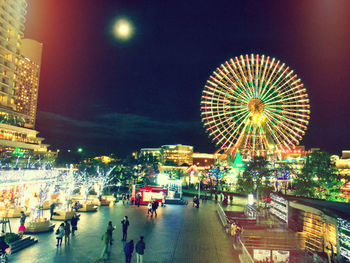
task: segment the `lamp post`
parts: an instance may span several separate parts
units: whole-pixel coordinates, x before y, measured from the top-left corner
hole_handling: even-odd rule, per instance
[[[200,200],[200,191],[201,183],[199,179],[198,192],[198,197]]]

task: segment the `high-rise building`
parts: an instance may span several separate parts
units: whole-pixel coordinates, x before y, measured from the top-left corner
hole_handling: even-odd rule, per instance
[[[25,115],[25,127],[34,128],[35,124],[37,105],[41,62],[42,48],[42,44],[34,40],[30,39],[23,39],[22,44],[20,48],[21,56],[17,69],[15,100],[16,106],[16,111]]]
[[[16,149],[20,149],[25,152],[46,152],[48,145],[42,144],[43,138],[37,138],[38,131],[33,130],[35,122],[38,89],[42,47],[39,43],[33,40],[23,39],[25,19],[27,4],[26,0],[0,0],[0,154],[9,153]]]
[[[16,112],[15,98],[16,78],[16,72],[18,64],[20,60],[20,48],[22,40],[24,28],[26,10],[27,4],[25,0],[1,0],[0,3],[0,72],[1,75],[0,80],[0,117],[3,124],[5,122],[9,124],[14,123],[18,124],[22,122],[21,118],[22,116]]]

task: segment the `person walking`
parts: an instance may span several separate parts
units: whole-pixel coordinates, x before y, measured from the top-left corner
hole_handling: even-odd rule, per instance
[[[52,203],[50,206],[50,220],[52,220],[52,216],[54,215],[55,203]]]
[[[56,246],[59,247],[57,246],[62,245],[62,241],[64,234],[65,230],[64,229],[64,223],[61,223],[61,224],[57,230],[56,231],[56,236],[57,242]]]
[[[75,212],[71,220],[72,231],[72,235],[74,235],[74,232],[77,231],[77,224],[79,219],[76,215]]]
[[[148,216],[149,214],[150,212],[152,216],[153,215],[152,208],[152,202],[150,201],[147,206],[148,210]]]
[[[112,237],[113,232],[115,229],[116,228],[112,225],[112,221],[109,221],[107,229],[107,232],[110,236],[110,245],[112,245],[113,238]]]
[[[20,224],[20,225],[24,225],[26,220],[26,216],[24,212],[23,211],[19,212],[21,213]]]
[[[67,244],[69,244],[70,238],[71,229],[70,225],[67,220],[65,221],[64,230],[65,244],[69,243]]]
[[[127,231],[130,224],[128,220],[128,218],[126,215],[123,220],[120,222],[122,223],[123,237],[122,241],[126,241],[127,239]]]
[[[137,243],[135,249],[136,251],[137,263],[143,263],[143,259],[144,251],[146,247],[144,241],[143,242],[144,237],[142,236],[140,236],[140,240]]]
[[[130,242],[127,242],[124,247],[125,258],[125,262],[128,263],[130,263],[131,262],[132,254],[134,250],[134,245],[133,240],[130,240]]]
[[[157,201],[153,201],[152,206],[152,215],[151,215],[152,217],[154,212],[156,217],[157,216],[157,212],[156,211],[158,207],[157,203],[158,205],[158,202]]]
[[[125,205],[126,195],[124,194],[122,194],[122,201],[123,205]]]
[[[141,195],[137,195],[137,205],[139,208],[141,200]]]
[[[102,236],[101,240],[102,240],[103,245],[103,249],[101,254],[101,258],[104,259],[106,259],[108,256],[108,244],[109,246],[111,239],[110,241],[110,236],[107,230]]]

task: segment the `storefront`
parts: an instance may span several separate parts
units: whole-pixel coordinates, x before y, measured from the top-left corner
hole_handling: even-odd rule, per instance
[[[131,197],[131,200],[134,201],[137,196],[140,196],[141,197],[140,202],[142,204],[147,204],[151,201],[164,202],[167,190],[167,189],[162,187],[156,186],[145,186],[147,187],[140,188],[136,193],[136,197]]]

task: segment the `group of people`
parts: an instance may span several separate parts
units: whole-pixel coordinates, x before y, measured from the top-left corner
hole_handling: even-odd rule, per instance
[[[122,202],[124,206],[126,204],[124,203],[128,204],[130,199],[130,194],[128,193],[126,194],[122,194]]]
[[[64,236],[65,244],[69,244],[70,238],[70,234],[74,235],[74,233],[78,228],[77,229],[77,225],[79,218],[79,216],[75,214],[74,214],[71,220],[71,224],[69,224],[69,222],[67,220],[58,227],[55,234],[56,234],[57,243],[56,246],[58,247],[62,245],[62,240]]]
[[[153,215],[154,212],[156,217],[157,215],[157,210],[159,206],[159,202],[155,201],[150,201],[147,206],[148,210],[147,216],[148,215],[151,213],[151,218]]]
[[[136,243],[135,247],[134,244],[133,239],[126,243],[127,239],[127,234],[128,228],[130,225],[130,223],[128,219],[128,216],[126,216],[121,220],[123,236],[122,237],[122,241],[125,242],[124,245],[125,262],[130,263],[134,249],[136,250],[137,262],[138,263],[142,263],[143,261],[143,257],[145,248],[146,248],[143,236],[140,236],[140,240]],[[102,237],[103,247],[101,258],[104,259],[108,256],[108,247],[110,247],[113,243],[113,238],[112,236],[113,232],[116,228],[116,226],[113,226],[112,221],[109,221],[106,232],[104,233]]]

